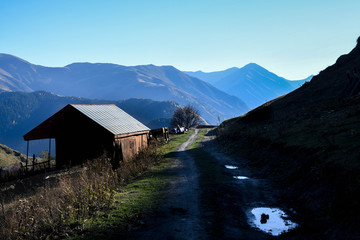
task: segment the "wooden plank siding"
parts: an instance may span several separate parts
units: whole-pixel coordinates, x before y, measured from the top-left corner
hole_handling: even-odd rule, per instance
[[[132,134],[127,134],[123,136],[118,134],[115,138],[115,140],[116,146],[121,148],[122,155],[123,159],[121,160],[127,161],[131,159],[136,153],[145,147],[148,146],[148,141],[149,135],[148,131],[146,131],[141,133],[130,135]]]

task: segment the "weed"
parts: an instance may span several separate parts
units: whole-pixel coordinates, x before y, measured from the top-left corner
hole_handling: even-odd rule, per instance
[[[165,172],[170,165],[168,159],[164,160],[163,155],[168,155],[179,144],[186,140],[190,134],[175,136],[171,141],[160,148],[156,146],[152,146],[141,151],[132,159],[122,163],[118,169],[114,170],[109,159],[103,157],[90,161],[82,166],[71,169],[58,175],[52,184],[46,184],[34,192],[31,197],[23,196],[18,196],[11,201],[3,202],[4,196],[0,196],[0,239],[45,239],[64,238],[71,235],[75,236],[82,231],[92,231],[115,226],[126,231],[140,219],[146,210],[158,205],[161,201],[163,192],[170,178]],[[152,170],[142,174],[151,167]]]
[[[124,163],[122,167],[117,170],[113,170],[109,159],[103,157],[87,163],[60,176],[57,180],[57,186],[45,186],[30,198],[20,198],[5,206],[2,205],[3,212],[2,219],[8,224],[1,226],[1,239],[40,239],[51,238],[75,232],[82,229],[84,220],[95,216],[101,211],[107,211],[112,207],[115,200],[115,194],[121,185],[138,175],[153,164],[159,161],[160,156],[151,150],[147,149],[142,151],[131,161]]]

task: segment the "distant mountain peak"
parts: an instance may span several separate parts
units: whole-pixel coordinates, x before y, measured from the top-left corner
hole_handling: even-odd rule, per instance
[[[249,63],[247,64],[242,68],[251,67],[263,68],[263,69],[265,68],[255,63]]]
[[[270,71],[263,67],[255,63],[249,63],[247,64],[243,67],[238,70],[245,71],[258,71],[271,73]]]
[[[190,75],[207,81],[215,86],[231,95],[236,96],[243,100],[252,108],[256,107],[267,101],[292,91],[297,88],[305,82],[305,80],[309,80],[309,78],[297,81],[291,81],[276,75],[263,67],[255,63],[249,63],[241,68],[236,68],[236,67],[221,71],[206,73],[200,71],[194,72],[184,72]]]

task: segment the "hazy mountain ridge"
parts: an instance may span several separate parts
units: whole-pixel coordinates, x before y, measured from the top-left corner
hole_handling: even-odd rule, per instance
[[[241,68],[233,67],[232,68],[226,69],[226,70],[210,72],[196,71],[185,71],[183,72],[189,75],[203,80],[211,84],[213,84],[220,80],[221,79],[235,72]]]
[[[184,72],[190,75],[196,77],[213,84],[216,87],[231,95],[237,96],[241,99],[251,108],[257,107],[265,102],[290,92],[302,85],[306,81],[311,81],[312,76],[302,80],[293,81],[280,77],[260,66],[254,63],[251,63],[241,68],[231,68],[221,71],[205,73],[200,71],[194,72]]]
[[[173,112],[179,105],[175,102],[169,101],[160,102],[147,99],[130,99],[122,101],[100,100],[88,99],[76,97],[66,97],[46,92],[34,92],[30,93],[18,92],[2,92],[0,95],[0,143],[22,152],[26,151],[26,145],[22,136],[55,113],[68,104],[114,104],[116,105],[149,127],[154,128],[168,126]]]
[[[187,75],[172,66],[163,66],[159,67],[154,65],[126,66],[104,63],[75,63],[59,68],[52,68],[34,65],[16,57],[5,54],[0,54],[0,77],[1,81],[0,88],[4,91],[24,91],[26,92],[40,90],[48,91],[67,96],[76,96],[109,100],[121,100],[131,98],[146,98],[159,101],[172,100],[182,105],[189,104],[193,104],[200,110],[203,117],[208,121],[212,123],[216,123],[219,115],[222,118],[229,118],[244,113],[249,109],[246,104],[236,97],[228,95],[209,84],[201,80]]]

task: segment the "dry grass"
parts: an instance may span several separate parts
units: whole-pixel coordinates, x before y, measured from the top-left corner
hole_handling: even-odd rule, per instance
[[[1,202],[0,225],[0,239],[54,239],[63,238],[84,229],[85,221],[90,218],[101,212],[105,211],[113,206],[115,193],[125,184],[148,168],[160,161],[161,155],[153,149],[148,148],[140,152],[133,160],[121,164],[121,168],[114,170],[109,159],[101,158],[94,161],[90,161],[76,171],[71,170],[74,173],[63,174],[56,179],[57,184],[48,184],[38,189],[34,195],[30,197],[23,198],[19,196],[8,204]]]
[[[25,155],[21,154],[21,153],[11,149],[8,147],[4,145],[0,144],[0,167],[8,166],[9,165],[23,161],[26,157]]]

